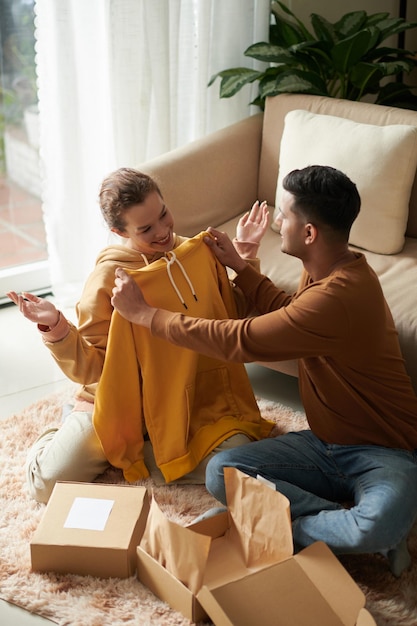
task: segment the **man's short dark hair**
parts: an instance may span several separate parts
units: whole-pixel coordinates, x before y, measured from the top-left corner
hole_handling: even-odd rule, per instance
[[[327,227],[336,232],[344,235],[347,240],[352,225],[360,210],[361,201],[356,185],[342,172],[330,166],[314,165],[292,171],[283,178],[283,188],[294,196],[293,210],[301,214],[311,223]]]

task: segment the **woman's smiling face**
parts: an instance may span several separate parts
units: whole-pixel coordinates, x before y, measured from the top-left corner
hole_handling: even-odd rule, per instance
[[[124,220],[125,226],[123,231],[116,229],[111,229],[119,235],[127,239],[127,246],[144,254],[154,254],[157,252],[166,252],[172,250],[174,243],[174,223],[172,214],[166,206],[161,196],[156,191],[150,193],[146,198],[144,202],[132,206],[124,212]]]

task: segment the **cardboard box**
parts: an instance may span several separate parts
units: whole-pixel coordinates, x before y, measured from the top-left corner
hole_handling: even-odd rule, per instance
[[[176,528],[174,523],[164,519],[156,504],[152,502],[146,529],[137,553],[137,577],[156,595],[193,622],[208,620],[208,615],[216,626],[252,626],[257,623],[266,626],[354,626],[376,626],[372,616],[364,609],[365,596],[325,543],[317,542],[294,556],[288,499],[278,492],[233,468],[225,468],[228,511],[187,527]],[[172,546],[180,541],[182,545]]]
[[[105,578],[114,577],[125,578],[133,575],[136,570],[136,550],[143,534],[149,509],[149,498],[145,487],[82,483],[60,482],[55,485],[42,519],[30,543],[32,570],[40,572],[53,572],[96,576]]]
[[[266,626],[354,626],[377,626],[369,612],[364,609],[365,599],[361,591],[327,546],[323,543],[317,542],[287,560],[234,581],[211,588],[203,586],[196,598],[204,608],[216,626],[252,626],[257,623]]]

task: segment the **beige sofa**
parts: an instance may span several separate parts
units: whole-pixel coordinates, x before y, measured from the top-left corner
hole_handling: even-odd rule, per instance
[[[158,180],[167,204],[175,215],[177,233],[190,236],[210,226],[219,227],[233,236],[238,217],[251,206],[255,199],[266,200],[274,212],[278,178],[285,174],[284,167],[303,166],[312,161],[323,164],[330,149],[337,161],[325,163],[338,167],[338,158],[343,156],[346,173],[355,180],[361,193],[373,207],[364,209],[351,245],[363,251],[378,275],[395,320],[407,369],[417,391],[417,184],[415,177],[417,158],[416,138],[417,112],[362,103],[313,96],[284,94],[267,100],[264,114],[257,114],[144,164],[140,167]],[[280,235],[270,228],[260,246],[261,270],[278,285],[291,292],[296,289],[301,269],[301,261],[280,252]],[[296,364],[292,362],[263,364],[296,376]],[[327,140],[327,148],[317,157],[314,149]],[[362,181],[360,186],[349,170],[352,165],[356,177]],[[343,122],[343,133],[339,135],[339,122]],[[327,122],[337,124],[326,131]],[[372,178],[373,188],[364,189]],[[402,135],[397,141],[397,131]]]

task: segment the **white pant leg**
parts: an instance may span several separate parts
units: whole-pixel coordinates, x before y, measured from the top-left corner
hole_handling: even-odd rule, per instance
[[[30,494],[36,501],[45,503],[49,500],[53,487],[57,481],[91,482],[108,468],[109,464],[102,449],[92,423],[92,414],[88,412],[78,412],[74,411],[68,415],[60,428],[46,431],[34,444],[28,452],[26,467],[26,473]]]

